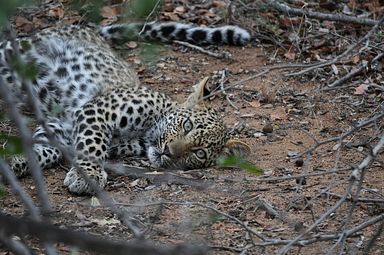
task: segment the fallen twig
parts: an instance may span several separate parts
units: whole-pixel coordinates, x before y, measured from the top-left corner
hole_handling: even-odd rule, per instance
[[[173,42],[180,45],[191,48],[200,52],[208,55],[213,57],[223,59],[221,58],[227,59],[231,59],[231,55],[225,52],[219,53],[215,53],[207,50],[199,46],[191,44],[191,43],[175,40]]]
[[[352,189],[356,181],[361,181],[362,172],[373,160],[384,145],[384,134],[376,145],[372,150],[372,153],[362,160],[361,162],[350,175],[348,186],[344,194],[335,205],[328,210],[328,211],[321,215],[319,219],[318,219],[309,227],[293,240],[283,247],[279,252],[279,254],[286,254],[292,245],[293,245],[319,225],[320,223],[326,219],[342,205],[348,198],[351,194]],[[347,237],[347,231],[343,231],[340,235]],[[365,222],[363,226],[367,225],[367,222]],[[384,214],[380,215],[384,218]],[[357,191],[356,194],[360,194]],[[356,200],[356,198],[353,199]]]
[[[338,61],[346,56],[359,45],[365,41],[372,36],[372,34],[376,32],[383,23],[384,21],[384,15],[378,22],[378,23],[374,25],[370,31],[362,38],[355,43],[351,45],[348,49],[341,54],[337,56],[331,60],[323,62],[321,62],[316,65],[309,67],[298,72],[287,74],[287,76],[295,76],[300,75],[318,68],[334,64],[338,62]]]
[[[225,97],[227,101],[234,109],[239,110],[239,109],[231,100],[225,90],[224,85],[226,73],[226,70],[220,70],[218,74],[220,75],[221,73],[220,81],[219,79],[220,87],[221,91]]]
[[[373,60],[368,63],[369,62],[365,62],[361,63],[359,67],[353,70],[341,78],[328,85],[328,87],[323,87],[325,88],[320,89],[320,91],[327,91],[333,89],[338,86],[339,86],[348,80],[357,75],[367,68],[368,64],[372,64],[380,59],[384,56],[384,53],[379,53]]]
[[[384,203],[384,199],[380,199],[366,198],[359,198],[358,197],[357,202],[362,203],[376,203],[380,204]],[[330,192],[326,191],[328,192],[322,192],[322,194],[326,194],[324,195],[331,197],[341,198],[342,196],[338,194]],[[352,201],[353,201],[353,198],[351,197],[349,197],[345,200]]]
[[[193,206],[197,206],[205,208],[214,211],[214,212],[223,216],[237,223],[242,226],[245,230],[261,239],[261,240],[266,241],[267,239],[264,235],[250,227],[242,221],[235,217],[221,211],[209,205],[198,202],[179,202],[164,201],[160,202],[150,203],[140,204],[118,203],[115,204],[124,206],[143,207],[153,206],[168,205],[172,205]]]
[[[207,180],[199,180],[185,177],[177,175],[171,172],[157,172],[159,171],[153,172],[143,168],[127,166],[122,164],[116,163],[112,164],[110,163],[105,164],[105,169],[108,171],[133,178],[145,178],[149,179],[153,183],[162,183],[182,185],[186,185],[202,189],[205,189],[214,184]]]
[[[333,137],[326,140],[320,141],[319,141],[309,133],[307,131],[303,130],[303,131],[313,139],[315,143],[315,145],[314,145],[305,151],[295,156],[295,158],[299,158],[305,155],[314,151],[318,147],[328,143],[333,142],[339,141],[340,142],[344,140],[347,136],[349,136],[354,133],[358,130],[379,120],[383,118],[384,118],[384,112],[378,114],[367,120],[363,121],[357,125],[353,127],[348,131],[337,137]]]
[[[368,227],[384,220],[384,214],[381,214],[376,217],[370,219],[360,224],[355,227],[348,230],[341,234],[337,234],[325,235],[317,234],[310,237],[306,239],[304,239],[297,241],[294,245],[300,246],[304,246],[312,243],[332,240],[339,239],[341,235],[345,235],[347,237],[352,237],[356,235],[360,231]],[[288,244],[292,242],[292,240],[287,240],[271,239],[266,242],[262,243],[255,243],[255,246],[262,246],[281,245]]]
[[[276,1],[270,0],[265,1],[272,7],[278,11],[285,14],[290,15],[301,16],[305,16],[309,18],[315,18],[313,19],[323,20],[343,22],[352,23],[362,25],[373,26],[378,24],[377,20],[367,18],[355,17],[337,13],[338,14],[325,13],[310,11],[302,9],[297,8],[293,8],[285,4]]]

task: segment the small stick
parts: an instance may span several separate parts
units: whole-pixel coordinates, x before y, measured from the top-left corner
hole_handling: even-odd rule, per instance
[[[311,11],[307,11],[302,9],[296,8],[292,8],[287,5],[277,2],[279,1],[268,0],[267,3],[276,10],[285,14],[299,16],[305,16],[309,18],[312,18],[320,20],[324,20],[344,22],[358,24],[362,25],[373,26],[378,24],[378,21],[376,20],[371,19],[367,18],[361,18],[349,16],[342,14],[337,14],[323,13]]]
[[[368,65],[368,63],[367,62],[360,64],[360,66],[356,69],[351,71],[351,72],[339,79],[334,82],[327,87],[320,90],[321,91],[327,91],[337,86],[339,86],[348,80],[357,75],[361,73]],[[372,64],[383,57],[384,55],[384,53],[380,53],[373,59],[372,60],[369,64]]]
[[[216,58],[225,59],[231,59],[231,58],[230,54],[224,52],[222,53],[215,53],[207,50],[199,46],[191,44],[191,43],[175,40],[173,42],[178,44],[184,46],[191,48],[200,52]]]
[[[316,65],[302,70],[298,72],[287,74],[287,76],[294,76],[301,75],[305,73],[321,67],[323,67],[334,64],[344,57],[346,56],[359,45],[365,41],[372,36],[372,34],[376,32],[383,23],[384,21],[384,15],[375,26],[362,38],[352,45],[345,51],[331,60],[323,62],[321,62]]]
[[[227,101],[234,109],[239,110],[239,109],[230,99],[228,95],[225,90],[224,85],[225,78],[226,72],[226,70],[222,70],[218,72],[221,73],[220,82],[221,93],[222,92],[224,94]]]
[[[252,228],[248,227],[248,225],[239,219],[235,217],[221,211],[211,206],[198,202],[184,202],[162,201],[164,202],[159,202],[140,204],[120,203],[116,203],[116,205],[126,206],[141,207],[157,206],[162,205],[170,205],[193,206],[197,206],[205,208],[213,211],[237,223],[240,225],[251,234],[253,234],[265,242],[267,239],[264,235]]]

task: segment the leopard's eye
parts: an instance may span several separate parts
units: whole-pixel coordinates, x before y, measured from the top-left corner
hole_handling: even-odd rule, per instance
[[[206,153],[203,149],[199,149],[194,152],[197,157],[201,159],[205,159],[206,157]]]
[[[186,133],[190,132],[193,128],[193,125],[190,119],[187,119],[183,124],[183,128]]]

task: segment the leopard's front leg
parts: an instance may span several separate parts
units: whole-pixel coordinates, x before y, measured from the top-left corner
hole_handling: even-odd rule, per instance
[[[83,106],[82,108],[75,113],[73,135],[74,149],[76,154],[74,166],[80,168],[100,187],[104,187],[107,180],[107,175],[103,168],[103,164],[107,157],[115,154],[124,153],[130,155],[140,155],[144,154],[146,145],[143,139],[147,131],[155,122],[155,116],[159,115],[161,110],[153,104],[156,97],[162,96],[150,91],[146,88],[112,88]],[[72,192],[80,194],[83,193],[93,193],[91,188],[76,168],[72,168],[67,174],[64,184]],[[111,146],[114,134],[119,134],[127,139],[126,143],[116,148]],[[172,103],[166,103],[170,107]],[[162,101],[166,98],[160,98]]]
[[[105,187],[107,180],[107,173],[103,170],[103,165],[108,153],[108,147],[112,138],[113,122],[110,115],[105,111],[105,104],[107,99],[105,96],[96,98],[91,102],[86,104],[79,110],[75,113],[73,134],[75,154],[74,165],[69,172],[68,172],[64,181],[64,185],[68,187],[69,191],[79,194],[93,194],[94,192],[91,186],[83,177],[78,168],[80,168],[89,178],[93,182],[101,188]]]

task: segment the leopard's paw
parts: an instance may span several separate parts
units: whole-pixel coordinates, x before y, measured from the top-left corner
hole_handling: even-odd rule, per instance
[[[78,194],[95,194],[95,192],[86,180],[79,174],[77,170],[73,167],[67,174],[64,181],[64,186],[66,186],[70,192]],[[105,171],[101,170],[96,172],[98,173],[87,171],[84,172],[89,176],[90,180],[100,187],[100,188],[104,188],[106,184],[107,180],[107,175]]]
[[[18,178],[26,175],[29,173],[29,169],[26,158],[23,156],[14,156],[11,160],[10,165],[12,170]]]

